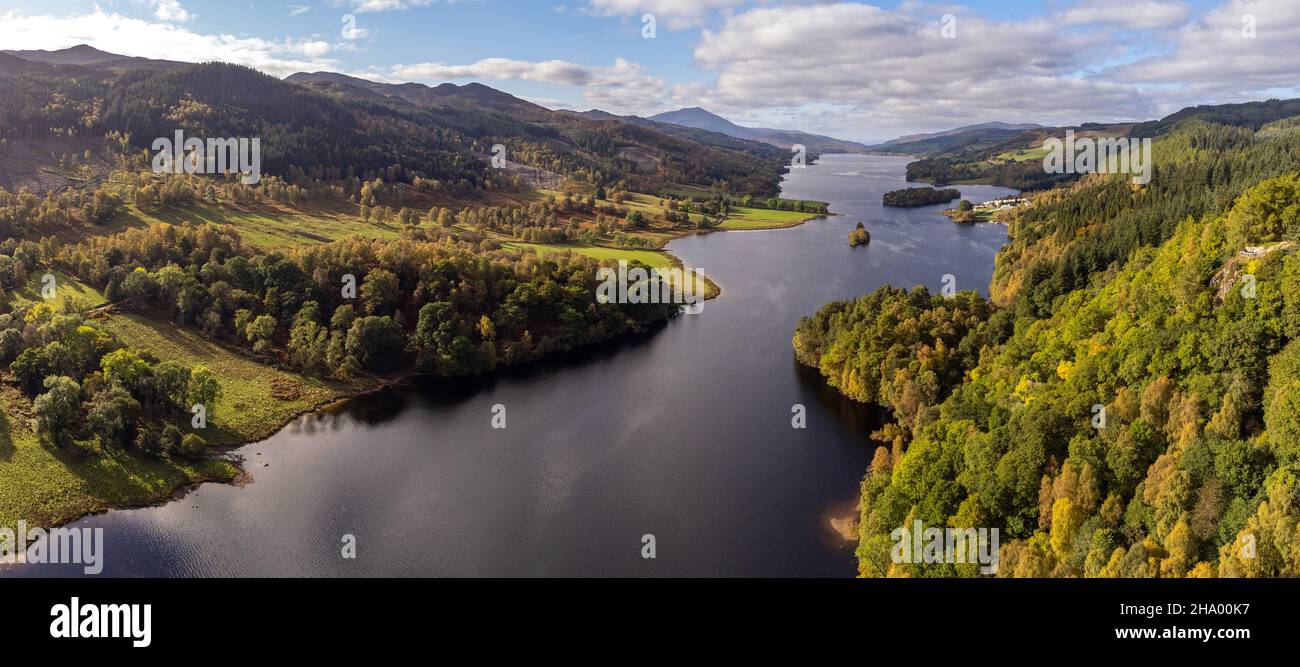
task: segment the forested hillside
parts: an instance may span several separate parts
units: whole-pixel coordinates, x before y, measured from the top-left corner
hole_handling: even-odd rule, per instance
[[[389,86],[336,76],[297,84],[234,65],[149,62],[78,48],[0,55],[0,454],[0,528],[19,518],[53,526],[89,512],[161,501],[182,485],[236,477],[238,465],[209,456],[209,445],[230,446],[265,438],[297,415],[400,375],[472,376],[618,336],[642,334],[680,312],[677,303],[608,303],[597,299],[598,269],[624,260],[641,269],[675,264],[660,247],[677,236],[720,227],[734,215],[737,226],[790,225],[825,213],[826,204],[775,198],[790,153],[771,146],[696,130],[554,112],[481,85]],[[179,132],[189,139],[259,138],[261,179],[247,184],[233,174],[172,173],[155,167],[153,141]],[[717,286],[704,280],[705,296],[717,295]],[[191,421],[196,404],[209,421]],[[505,166],[491,164],[504,145]]]
[[[11,94],[0,96],[0,138],[11,143],[45,137],[105,137],[115,132],[135,151],[147,151],[155,137],[171,137],[178,128],[191,137],[260,137],[264,172],[297,182],[303,179],[380,178],[410,183],[419,178],[484,188],[493,176],[488,161],[494,145],[505,145],[507,159],[594,184],[625,182],[641,191],[661,193],[683,186],[721,189],[740,194],[773,197],[789,153],[758,142],[713,138],[707,133],[688,134],[617,121],[596,121],[573,114],[553,112],[478,84],[433,88],[413,84],[376,90],[337,80],[282,81],[247,68],[221,63],[128,69],[125,73],[35,62],[1,53],[0,74]]]
[[[1059,296],[1087,285],[1092,276],[1118,261],[1124,261],[1137,247],[1162,243],[1183,219],[1225,211],[1246,188],[1265,179],[1300,169],[1300,135],[1293,120],[1281,119],[1262,127],[1259,131],[1196,120],[1185,121],[1154,143],[1154,167],[1150,184],[1139,189],[1119,178],[1088,177],[1070,188],[1040,195],[1037,204],[1011,225],[1011,246],[999,254],[991,294],[996,303],[1032,310],[1035,316],[1045,315]]]
[[[917,519],[934,526],[998,528],[1002,533],[1001,576],[1295,576],[1300,569],[1300,304],[1300,175],[1300,137],[1289,119],[1236,127],[1196,118],[1171,125],[1156,141],[1157,167],[1149,187],[1135,187],[1121,177],[1089,177],[1067,189],[1045,193],[1012,227],[1013,241],[999,254],[991,304],[970,292],[951,300],[887,288],[853,301],[830,304],[800,323],[793,339],[796,355],[849,397],[888,406],[896,420],[873,436],[881,442],[863,486],[858,556],[862,576],[974,576],[975,566],[892,563],[890,532]]]
[[[1076,180],[1078,175],[1046,172],[1043,168],[1041,148],[1045,139],[1052,137],[1062,138],[1067,129],[1073,129],[1081,136],[1127,136],[1130,127],[1087,123],[1077,128],[1037,128],[1011,133],[1005,131],[977,140],[940,145],[936,150],[923,151],[921,158],[907,166],[907,180],[943,185],[963,183],[983,183],[1025,190],[1044,190]],[[955,138],[947,138],[950,143]]]

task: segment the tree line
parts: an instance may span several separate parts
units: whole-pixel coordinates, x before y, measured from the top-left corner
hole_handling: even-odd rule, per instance
[[[794,339],[797,359],[816,368],[846,396],[888,407],[895,419],[872,436],[880,443],[863,486],[857,557],[864,576],[976,576],[974,566],[892,563],[890,531],[918,519],[929,525],[999,528],[1004,536],[999,576],[1295,576],[1300,561],[1295,529],[1300,516],[1300,259],[1294,244],[1300,240],[1300,176],[1286,166],[1295,158],[1294,133],[1209,127],[1194,118],[1157,140],[1160,171],[1143,190],[1099,180],[1048,194],[1018,224],[1012,246],[998,255],[999,272],[1034,251],[1034,264],[1061,256],[1061,239],[1038,230],[1070,229],[1071,245],[1096,254],[1072,282],[1056,286],[1046,300],[1038,279],[1001,283],[1001,308],[968,293],[945,300],[919,290],[906,293],[888,287],[851,302],[832,303],[799,324]],[[1114,239],[1102,247],[1093,238]]]
[[[103,290],[106,297],[121,307],[168,318],[179,325],[195,327],[207,336],[244,345],[256,353],[279,357],[310,373],[323,376],[415,369],[448,376],[474,374],[633,331],[676,313],[669,304],[649,306],[595,302],[596,261],[566,252],[547,256],[483,248],[476,243],[412,230],[401,240],[385,242],[353,238],[322,245],[258,254],[245,247],[233,227],[209,225],[160,225],[58,248],[54,256],[57,264]]]

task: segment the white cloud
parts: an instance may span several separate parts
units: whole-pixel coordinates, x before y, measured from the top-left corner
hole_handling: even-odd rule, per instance
[[[62,17],[21,15],[12,11],[0,16],[0,43],[9,49],[61,49],[84,43],[108,52],[125,55],[190,62],[222,61],[249,66],[276,76],[284,76],[296,72],[334,69],[337,61],[323,57],[330,49],[327,43],[309,40],[271,40],[225,34],[213,35],[197,33],[179,25],[131,18],[97,9],[92,13]]]
[[[288,52],[302,55],[311,58],[320,58],[328,54],[334,48],[330,43],[320,40],[307,40],[297,41],[289,40],[284,43],[284,50]]]
[[[1194,103],[1259,99],[1297,88],[1296,63],[1300,61],[1300,0],[1221,0],[1215,9],[1193,16],[1185,0],[1083,0],[1048,4],[1059,9],[1047,16],[998,21],[959,7],[905,0],[893,11],[866,4],[820,0],[786,0],[780,4],[753,0],[586,0],[571,7],[607,16],[639,18],[641,13],[656,13],[660,25],[704,25],[691,54],[710,79],[682,85],[623,57],[601,67],[560,60],[486,58],[465,64],[426,63],[372,67],[362,76],[377,80],[437,83],[449,80],[525,81],[572,89],[541,91],[543,95],[585,103],[615,113],[644,115],[681,106],[704,106],[745,124],[795,128],[854,138],[878,138],[990,120],[1066,123],[1149,119]],[[346,40],[333,45],[316,37],[271,39],[196,32],[188,28],[178,0],[136,0],[154,8],[159,20],[132,19],[97,8],[92,13],[61,17],[0,14],[0,44],[12,49],[55,49],[85,43],[113,53],[196,62],[218,60],[252,66],[272,74],[340,69],[332,56],[358,48]],[[432,4],[437,0],[334,0],[337,6],[360,11],[388,11]],[[956,39],[943,38],[939,17],[956,13]],[[1244,38],[1243,16],[1254,16],[1256,39]]]
[[[563,110],[578,111],[583,109],[578,106],[563,100],[552,98],[523,96],[520,98],[533,103],[553,110]]]
[[[352,0],[351,5],[353,11],[358,13],[391,11],[404,10],[416,7],[424,7],[432,5],[434,0]]]
[[[732,10],[746,4],[750,0],[589,0],[588,11],[601,15],[610,16],[640,17],[646,14],[654,15],[657,22],[662,21],[670,28],[677,29],[698,25],[708,16],[718,11]]]
[[[581,87],[583,96],[589,104],[613,113],[645,114],[674,107],[679,101],[690,97],[690,88],[679,86],[671,86],[660,77],[651,76],[641,65],[619,58],[609,67],[590,67],[559,60],[534,62],[497,58],[491,58],[464,65],[429,63],[395,66],[389,78],[434,84],[456,79],[498,81],[519,80]]]
[[[851,136],[884,136],[990,120],[1070,124],[1084,121],[1117,122],[1156,118],[1193,104],[1264,99],[1298,93],[1297,64],[1300,60],[1300,3],[1295,0],[1225,0],[1199,16],[1182,0],[1080,0],[1046,16],[996,22],[958,7],[904,1],[894,12],[863,4],[824,2],[756,8],[730,17],[717,30],[704,30],[693,54],[698,65],[716,74],[708,89],[694,92],[698,104],[742,120]],[[956,39],[942,39],[938,18],[948,12],[956,13]],[[1255,39],[1242,32],[1252,16]]]
[[[901,11],[889,11],[863,4],[841,3],[754,9],[731,18],[717,31],[705,30],[694,53],[697,64],[717,74],[711,90],[701,98],[705,106],[730,113],[767,109],[772,116],[854,119],[861,126],[837,128],[851,136],[921,128],[935,128],[985,120],[1037,120],[1045,122],[1098,121],[1148,117],[1155,109],[1130,86],[1080,74],[1083,69],[1114,49],[1104,30],[1065,31],[1058,23],[1040,17],[1011,22],[991,21],[969,13],[957,13],[956,39],[944,39],[940,22],[942,14],[919,5],[905,5]]]
[[[1087,68],[1123,53],[1125,44],[1111,40],[1115,32],[1094,24],[1083,30],[1065,30],[1059,21],[1041,17],[1009,22],[989,20],[967,12],[958,13],[957,39],[944,39],[939,21],[944,11],[910,2],[894,12],[858,3],[812,3],[756,8],[728,17],[717,30],[704,30],[693,54],[697,65],[715,74],[712,82],[675,84],[626,59],[618,59],[609,67],[590,67],[563,61],[534,62],[489,58],[467,65],[425,64],[394,67],[391,77],[435,83],[450,79],[523,80],[578,87],[590,105],[615,113],[646,115],[671,108],[700,105],[751,124],[764,124],[859,137],[879,137],[990,120],[1068,123],[1139,120],[1157,116],[1162,109],[1133,82],[1101,77]],[[628,0],[625,9],[642,5]],[[1129,26],[1153,22],[1149,17]]]
[[[584,98],[597,108],[619,114],[647,115],[677,107],[680,96],[662,78],[649,75],[642,66],[619,58],[612,67],[594,69],[592,78],[583,91]]]
[[[522,80],[569,85],[583,85],[592,79],[592,73],[583,66],[568,62],[556,60],[540,62],[531,62],[499,58],[490,58],[464,65],[450,65],[439,63],[425,63],[409,65],[398,65],[393,68],[394,75],[412,80],[435,81],[451,79]]]
[[[1171,86],[1187,100],[1205,101],[1209,98],[1235,100],[1260,98],[1273,89],[1294,90],[1300,83],[1297,65],[1300,61],[1300,41],[1297,37],[1296,26],[1300,26],[1300,3],[1293,0],[1229,0],[1201,18],[1173,32],[1172,45],[1165,53],[1137,62],[1116,67],[1107,74],[1125,82]],[[1254,20],[1254,38],[1247,37],[1248,18]]]
[[[185,8],[179,0],[133,0],[133,2],[145,4],[153,8],[155,17],[162,21],[177,22],[182,23],[190,21],[193,17]]]
[[[1064,22],[1071,25],[1086,24],[1107,24],[1130,29],[1152,29],[1178,24],[1188,19],[1191,11],[1186,3],[1178,0],[1084,0],[1064,10],[1061,15]]]

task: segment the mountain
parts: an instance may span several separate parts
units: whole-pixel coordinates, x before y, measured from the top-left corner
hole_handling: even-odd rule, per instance
[[[867,151],[867,147],[859,143],[798,131],[763,128],[750,128],[737,125],[726,119],[699,107],[671,111],[651,116],[647,120],[675,125],[705,130],[743,139],[758,141],[789,150],[795,144],[804,145],[811,153],[862,153]]]
[[[914,143],[934,139],[989,130],[996,131],[1020,131],[1044,127],[1034,123],[1011,124],[1000,122],[989,122],[985,123],[968,125],[940,132],[905,135],[872,147],[876,148],[906,143]]]
[[[50,64],[24,59],[8,52],[0,51],[0,76],[13,76],[22,74],[31,75],[46,76],[59,73],[59,68]]]
[[[92,70],[113,73],[120,73],[140,69],[167,69],[185,66],[188,63],[118,55],[93,48],[84,44],[68,48],[50,51],[44,50],[6,50],[0,52],[12,56],[28,61],[62,66],[67,65],[77,66]]]
[[[593,109],[587,111],[579,112],[564,110],[556,113],[577,117],[590,121],[612,122],[652,129],[659,132],[686,139],[705,145],[743,151],[756,151],[765,155],[777,155],[785,159],[788,154],[788,147],[750,139],[743,139],[721,132],[653,120],[637,116],[621,116],[600,110]],[[810,151],[811,156],[817,156],[816,151]]]
[[[1216,105],[1201,105],[1183,109],[1160,120],[1140,124],[1133,128],[1132,135],[1136,137],[1153,137],[1163,134],[1182,121],[1190,119],[1196,119],[1206,122],[1245,128],[1256,131],[1267,124],[1291,117],[1300,116],[1300,99],[1281,100],[1273,99],[1267,101]]]
[[[442,120],[477,138],[487,131],[483,125],[509,125],[512,132],[526,134],[530,141],[543,141],[546,152],[560,152],[552,158],[570,161],[579,157],[595,157],[595,162],[606,162],[606,176],[630,177],[643,185],[649,172],[656,172],[655,178],[662,178],[665,171],[688,176],[690,184],[711,186],[723,179],[742,190],[774,195],[782,164],[788,163],[788,150],[779,150],[769,143],[631,116],[619,116],[596,110],[586,112],[554,111],[479,83],[427,85],[416,83],[384,83],[332,72],[302,73],[286,76],[286,82],[345,99],[374,101],[413,106],[439,114]],[[757,169],[763,170],[763,182],[740,174]],[[694,155],[705,162],[697,165],[681,159],[681,155]],[[565,169],[544,167],[565,174]]]
[[[222,63],[186,64],[121,56],[86,47],[59,50],[0,53],[0,76],[6,93],[0,96],[0,138],[24,154],[85,153],[79,142],[121,132],[136,150],[148,151],[154,137],[170,137],[178,127],[193,137],[261,137],[262,173],[292,179],[302,176],[330,181],[353,177],[403,182],[432,181],[458,194],[490,188],[522,167],[548,172],[552,179],[614,185],[653,194],[696,188],[723,188],[760,197],[775,196],[790,153],[767,144],[666,124],[589,117],[553,111],[479,83],[437,85],[382,83],[330,72],[298,73],[284,80],[244,67]],[[503,173],[491,168],[487,157],[498,143],[506,147],[511,171]],[[28,183],[30,173],[15,173],[8,183]],[[46,103],[57,96],[59,105]]]
[[[1085,123],[1074,127],[1047,127],[1035,125],[1027,129],[1013,129],[1003,124],[986,124],[954,133],[936,133],[914,141],[873,147],[873,151],[880,153],[920,156],[907,166],[907,180],[942,185],[972,183],[985,183],[1024,190],[1041,190],[1075,180],[1079,175],[1047,173],[1042,167],[1042,146],[1047,138],[1063,138],[1067,131],[1074,131],[1078,137],[1128,137],[1135,124],[1129,123],[1111,124]]]
[[[436,107],[485,108],[508,113],[520,113],[533,117],[545,116],[553,113],[548,109],[479,83],[471,83],[461,86],[449,83],[432,86],[416,83],[393,84],[377,82],[332,72],[300,72],[286,77],[285,81],[323,90],[331,89],[342,90],[353,88],[366,91],[388,98],[396,98],[421,107]]]
[[[645,120],[634,116],[619,116],[611,113],[596,109],[580,112],[574,111],[564,111],[568,113],[593,120],[611,120],[618,121],[634,119]]]
[[[924,134],[906,135],[884,143],[870,147],[871,152],[909,155],[930,156],[964,150],[992,148],[1013,140],[1024,133],[1042,129],[1043,126],[1035,124],[1012,124],[993,122],[955,128],[947,131]]]
[[[760,130],[742,127],[704,109],[696,107],[662,113],[649,117],[650,120],[717,132],[740,138],[753,138]]]

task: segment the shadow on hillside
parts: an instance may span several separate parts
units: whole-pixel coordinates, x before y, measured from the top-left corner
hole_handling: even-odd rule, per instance
[[[228,427],[209,421],[206,429],[198,430],[184,429],[188,432],[192,432],[203,438],[209,447],[228,448],[238,447],[248,443],[240,433]]]
[[[219,225],[232,224],[230,220],[223,214],[205,207],[197,207],[183,209],[169,208],[157,211],[151,211],[150,215],[157,220],[177,225],[187,222],[197,224],[208,222]],[[150,222],[141,217],[133,211],[126,209],[119,213],[118,220],[130,227],[148,227]]]
[[[11,460],[16,450],[15,446],[12,439],[12,430],[10,421],[8,415],[2,410],[0,410],[0,460]]]

